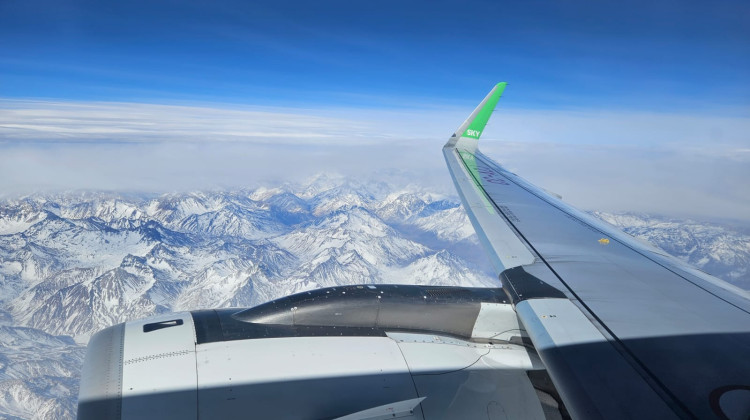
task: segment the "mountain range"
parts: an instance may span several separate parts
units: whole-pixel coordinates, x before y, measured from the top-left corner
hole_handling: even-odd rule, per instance
[[[0,202],[0,418],[70,418],[75,416],[78,376],[89,335],[112,324],[171,311],[254,305],[295,292],[343,284],[388,283],[478,286],[498,286],[482,249],[458,200],[414,186],[393,185],[382,181],[360,182],[337,176],[321,175],[303,184],[291,184],[236,191],[198,192],[158,195],[81,192],[34,195]],[[750,290],[750,232],[740,227],[632,213],[616,214],[596,212],[592,214],[702,269],[740,287]]]

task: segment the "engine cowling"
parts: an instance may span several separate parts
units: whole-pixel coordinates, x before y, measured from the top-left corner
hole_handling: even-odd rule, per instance
[[[251,418],[270,419],[483,418],[542,418],[560,410],[555,391],[543,383],[544,367],[524,338],[524,331],[501,289],[376,285],[329,288],[306,292],[247,309],[228,309],[174,313],[113,326],[94,335],[88,346],[79,395],[78,419],[162,419]]]

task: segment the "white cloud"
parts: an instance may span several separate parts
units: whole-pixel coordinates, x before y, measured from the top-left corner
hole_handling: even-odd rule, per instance
[[[608,144],[621,146],[690,148],[697,147],[704,150],[711,146],[729,147],[750,146],[750,109],[724,109],[719,113],[696,112],[692,113],[662,113],[625,110],[605,110],[591,109],[569,110],[529,110],[511,109],[497,112],[484,134],[504,139],[528,142],[559,143],[566,144]]]
[[[635,147],[544,144],[514,144],[504,148],[498,144],[485,148],[485,152],[503,162],[510,169],[534,183],[563,196],[563,199],[580,208],[592,210],[615,211],[638,211],[675,216],[699,217],[705,219],[732,219],[750,221],[750,189],[747,182],[750,177],[750,154],[706,153],[694,149],[678,150],[667,148],[645,148]]]
[[[28,141],[41,142],[98,142],[102,143],[123,142],[131,143],[233,141],[267,142],[277,138],[290,139],[323,139],[334,141],[348,136],[351,131],[361,131],[362,127],[354,121],[285,110],[233,109],[215,107],[93,102],[89,103],[77,103],[34,101],[7,101],[0,101],[0,134],[7,140],[18,142]]]
[[[251,186],[264,181],[297,179],[325,171],[365,177],[376,171],[405,170],[415,181],[446,192],[453,191],[439,147],[468,113],[468,109],[434,108],[391,110],[343,109],[298,109],[108,103],[79,103],[0,100],[0,190],[6,194],[23,194],[48,189],[91,189],[160,191]],[[693,114],[651,114],[628,111],[552,111],[501,109],[485,132],[481,147],[486,153],[533,182],[562,195],[569,202],[585,209],[653,211],[665,214],[750,220],[750,137],[750,120],[734,110],[722,116]]]

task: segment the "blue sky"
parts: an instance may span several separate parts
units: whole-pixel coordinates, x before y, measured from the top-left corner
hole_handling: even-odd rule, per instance
[[[664,109],[750,106],[750,6],[747,2],[649,1],[640,2],[436,1],[158,1],[71,1],[7,0],[0,5],[0,96],[143,102],[191,100],[248,104],[392,107],[406,104],[472,100],[500,80],[510,81],[517,106],[544,108],[587,106]]]
[[[190,189],[252,187],[264,179],[302,178],[325,171],[364,176],[378,170],[403,169],[427,187],[452,191],[439,146],[498,80],[511,83],[483,136],[482,149],[529,180],[566,197],[574,205],[593,210],[632,210],[750,221],[750,3],[744,1],[554,1],[242,1],[91,1],[1,0],[0,5],[0,196],[64,189],[144,190],[159,192]]]

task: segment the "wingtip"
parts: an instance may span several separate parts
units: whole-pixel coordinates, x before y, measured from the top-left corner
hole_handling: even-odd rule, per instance
[[[475,110],[459,128],[444,147],[458,147],[469,150],[476,150],[477,142],[506,87],[508,82],[499,82],[493,88]]]
[[[495,88],[500,91],[500,93],[501,95],[509,83],[507,82],[500,82],[495,85]]]
[[[479,139],[489,119],[495,108],[507,85],[507,82],[500,82],[495,87],[482,102],[472,115],[468,126],[462,136],[475,139]]]

